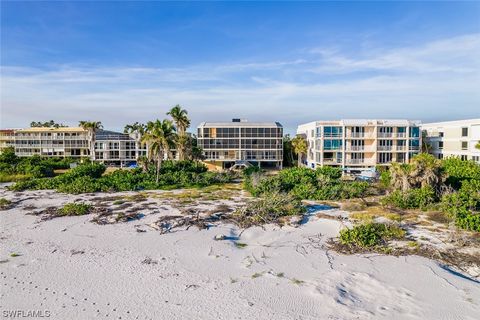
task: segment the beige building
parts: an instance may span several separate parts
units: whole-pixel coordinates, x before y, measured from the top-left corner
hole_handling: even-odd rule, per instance
[[[6,148],[10,147],[14,147],[15,143],[15,130],[13,129],[1,129],[0,132],[0,153]]]
[[[57,128],[45,127],[34,127],[32,128],[0,131],[0,145],[2,149],[10,146],[15,148],[15,153],[19,156],[29,156],[38,155],[44,157],[55,157],[90,158],[90,148],[91,142],[90,137],[87,131],[80,127],[61,127]],[[95,151],[94,160],[110,165],[119,166],[124,166],[134,163],[139,157],[147,155],[147,148],[145,144],[140,143],[140,136],[137,134],[126,134],[112,131],[102,130],[98,130],[95,135]]]
[[[379,165],[388,165],[393,162],[407,163],[412,157],[420,152],[421,144],[420,122],[407,120],[380,120],[346,119],[335,121],[316,121],[298,126],[297,133],[305,137],[308,144],[308,149],[304,164],[311,168],[327,165],[340,167],[346,171],[364,170]]]
[[[425,135],[427,142],[431,147],[431,153],[439,159],[452,156],[459,157],[465,160],[473,160],[480,163],[480,150],[475,147],[480,141],[480,119],[471,119],[467,120],[450,121],[433,123],[427,123],[422,125],[422,129]]]
[[[281,168],[283,160],[283,128],[281,124],[277,122],[248,122],[247,120],[233,119],[232,122],[203,122],[198,127],[198,145],[203,151],[206,163],[212,166],[226,168],[242,162],[247,162],[264,167],[269,166]]]
[[[40,127],[34,127],[32,128],[15,130],[15,153],[19,156],[30,156],[34,155],[58,157],[89,157],[89,141],[87,131],[79,127],[62,127],[58,128]]]

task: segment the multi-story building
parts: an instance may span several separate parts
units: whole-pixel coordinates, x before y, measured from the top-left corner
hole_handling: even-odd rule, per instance
[[[425,135],[426,141],[431,148],[431,152],[435,157],[440,159],[453,156],[461,158],[465,160],[473,160],[480,163],[480,150],[475,147],[480,141],[480,119],[470,119],[466,120],[451,121],[432,123],[427,123],[422,125],[422,129]]]
[[[393,162],[407,163],[416,154],[420,152],[421,142],[420,122],[405,120],[378,120],[347,119],[336,121],[316,121],[298,126],[297,134],[302,135],[307,139],[308,149],[304,163],[311,168],[326,165],[341,167],[345,171],[359,171],[379,165],[388,165]]]
[[[13,129],[1,129],[0,132],[0,153],[5,149],[9,147],[14,147],[15,141],[15,130]]]
[[[147,152],[147,148],[146,145],[140,142],[140,136],[137,134],[129,134],[114,132],[113,131],[99,130],[95,135],[95,160],[110,165],[124,166],[134,162],[141,156],[146,156]]]
[[[67,157],[80,158],[89,156],[89,141],[87,131],[79,127],[62,127],[58,128],[42,127],[31,128],[15,130],[14,140],[15,138],[15,153],[19,156],[30,156],[34,155],[58,157]]]
[[[281,168],[283,159],[283,128],[281,124],[277,122],[248,122],[247,120],[233,119],[232,122],[203,122],[198,127],[198,145],[203,151],[206,162],[217,167],[227,168],[237,163],[244,161],[261,166],[270,166]]]
[[[87,131],[80,127],[61,127],[57,128],[45,127],[35,127],[33,128],[10,130],[4,130],[0,131],[0,144],[2,148],[10,146],[14,147],[15,153],[19,156],[29,156],[38,155],[44,157],[61,157],[84,158],[90,158],[91,142],[90,136]],[[124,166],[135,162],[139,157],[147,155],[147,148],[145,144],[141,143],[139,134],[127,134],[103,130],[98,130],[95,134],[95,154],[93,159],[108,165]]]

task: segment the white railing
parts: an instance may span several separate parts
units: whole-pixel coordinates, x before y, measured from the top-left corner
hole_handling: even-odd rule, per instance
[[[391,146],[379,146],[376,148],[380,151],[391,151],[393,147]]]
[[[378,135],[379,138],[389,138],[393,137],[393,133],[385,133],[379,132]]]

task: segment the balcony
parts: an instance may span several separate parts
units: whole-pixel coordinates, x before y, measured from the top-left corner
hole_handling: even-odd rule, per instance
[[[389,132],[391,133],[385,133],[379,132],[377,136],[379,138],[391,138],[393,137],[393,133]]]
[[[324,158],[323,160],[323,164],[327,164],[334,165],[342,164],[342,160],[341,159],[329,158]]]
[[[405,132],[401,133],[395,133],[395,137],[398,138],[406,138],[407,136]]]
[[[378,146],[377,149],[379,151],[392,151],[393,147],[394,146]]]
[[[397,146],[395,147],[396,151],[406,151],[407,149],[407,147],[405,146]]]
[[[370,138],[374,138],[375,136],[373,132],[347,132],[346,135],[347,138],[352,139],[359,139]]]

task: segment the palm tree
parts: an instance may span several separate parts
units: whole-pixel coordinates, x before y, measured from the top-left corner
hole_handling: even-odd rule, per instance
[[[298,157],[298,166],[301,166],[303,157],[303,155],[307,153],[308,149],[308,145],[306,140],[303,136],[299,135],[298,135],[292,139],[291,142],[293,150],[297,155]]]
[[[182,109],[180,105],[176,105],[166,114],[171,116],[176,126],[177,130],[177,132],[181,135],[185,133],[187,128],[190,126],[190,119],[188,118],[188,114],[187,110],[183,109]]]
[[[184,109],[182,109],[180,105],[176,105],[166,114],[171,116],[175,124],[178,133],[178,137],[176,146],[179,158],[179,160],[185,160],[186,147],[188,143],[188,138],[186,134],[186,130],[190,125],[190,120],[188,117],[188,112]]]
[[[398,189],[405,192],[412,188],[416,188],[430,186],[439,194],[444,178],[441,167],[441,162],[433,156],[425,153],[421,153],[413,158],[410,164],[392,163],[390,168],[391,180],[391,186],[394,190]]]
[[[146,128],[145,124],[139,123],[140,122],[136,122],[132,124],[127,124],[124,128],[124,133],[137,133],[141,135],[143,135],[145,132]]]
[[[160,170],[165,153],[167,154],[170,159],[171,155],[171,145],[175,142],[176,138],[175,129],[171,120],[165,120],[161,121],[157,119],[156,121],[150,121],[147,123],[146,130],[145,134],[142,136],[141,141],[147,144],[149,153],[148,156],[150,160],[156,157],[156,181],[158,184],[159,178]]]
[[[88,132],[89,144],[91,145],[89,146],[90,152],[90,159],[93,160],[95,159],[95,146],[96,132],[101,129],[103,128],[103,126],[101,122],[93,121],[80,121],[78,125]]]

